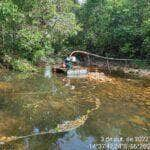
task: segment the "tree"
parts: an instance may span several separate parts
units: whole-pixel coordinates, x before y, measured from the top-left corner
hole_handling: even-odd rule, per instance
[[[147,47],[149,39],[148,36],[149,33],[148,28],[150,28],[148,19],[150,14],[148,10],[149,10],[149,4],[147,0],[120,0],[116,1],[112,0],[87,0],[87,3],[82,6],[78,14],[78,18],[81,23],[82,21],[83,27],[83,31],[79,33],[79,36],[82,37],[79,44],[84,45],[83,47],[87,49],[98,53],[104,55],[110,55],[118,57],[127,57],[136,58],[134,57],[143,58],[148,58],[150,54],[150,49]],[[145,29],[147,30],[145,33]]]
[[[2,34],[1,35],[1,47],[3,48],[3,52],[5,55],[7,50],[8,54],[18,55],[21,57],[27,59],[31,61],[35,61],[41,57],[43,57],[48,54],[55,51],[56,52],[66,46],[65,45],[65,41],[68,37],[72,35],[77,34],[77,32],[80,28],[77,23],[74,11],[76,8],[76,4],[71,0],[55,0],[57,1],[49,0],[26,0],[28,1],[20,0],[5,0],[0,3],[0,16],[1,21],[0,25]]]

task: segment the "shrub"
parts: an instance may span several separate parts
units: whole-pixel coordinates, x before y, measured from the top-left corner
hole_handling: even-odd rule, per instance
[[[23,59],[12,59],[11,62],[12,68],[17,71],[25,72],[30,71],[36,71],[36,68],[31,65],[27,60]]]

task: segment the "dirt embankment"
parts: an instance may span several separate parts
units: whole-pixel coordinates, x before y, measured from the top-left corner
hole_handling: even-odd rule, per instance
[[[114,72],[112,71],[118,72],[132,76],[141,77],[149,78],[150,80],[150,70],[146,69],[139,69],[124,67],[119,67],[111,66],[111,71]]]
[[[88,67],[88,70],[91,72],[104,72],[108,74],[114,74],[112,75],[122,76],[126,75],[130,76],[146,78],[150,79],[150,69],[137,69],[130,67],[125,67],[118,64],[119,65],[114,65],[110,64],[109,66],[102,64],[100,64],[96,66],[92,66]]]

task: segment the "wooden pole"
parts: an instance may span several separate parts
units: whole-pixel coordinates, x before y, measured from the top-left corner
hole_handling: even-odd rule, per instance
[[[87,55],[88,59],[88,64],[90,67],[91,63],[89,54]]]
[[[109,73],[111,73],[111,69],[109,64],[109,60],[107,58],[107,66]]]

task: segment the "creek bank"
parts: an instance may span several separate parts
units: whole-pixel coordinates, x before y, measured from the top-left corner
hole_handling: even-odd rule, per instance
[[[60,64],[62,61],[62,59],[46,59],[48,58],[39,59],[35,65],[34,65],[28,61],[24,59],[19,59],[13,58],[7,55],[6,55],[2,58],[4,59],[0,61],[0,68],[5,69],[5,68],[9,70],[13,70],[21,72],[36,72],[38,68],[44,67],[50,64],[54,66],[54,64]],[[113,63],[106,64],[106,62],[98,62],[94,65],[93,63],[91,66],[87,66],[89,71],[91,72],[95,72],[95,70],[97,70],[101,72],[104,72],[110,74],[125,75],[137,77],[142,77],[149,78],[150,80],[150,70],[149,68],[145,69],[135,67],[132,65],[128,66],[130,67],[125,67],[124,65]],[[90,69],[88,68],[94,68],[94,71]]]
[[[119,76],[126,77],[124,76],[132,77],[141,78],[145,78],[150,79],[150,70],[149,68],[145,69],[140,68],[128,67],[121,66],[120,64],[116,65],[112,65],[112,64],[108,66],[103,64],[97,64],[96,67],[94,66],[95,67],[91,66],[90,68],[90,72],[91,70],[94,71],[103,72],[109,75]]]
[[[0,68],[5,69],[17,71],[22,72],[33,72],[37,71],[37,68],[33,65],[34,64],[26,59],[21,58],[13,56],[6,55],[4,56],[2,57],[4,58],[0,58]]]
[[[150,79],[150,70],[148,69],[137,69],[133,68],[121,67],[111,66],[111,72],[122,75],[127,75],[133,77],[131,76],[136,77],[141,77],[144,78],[142,77]]]

